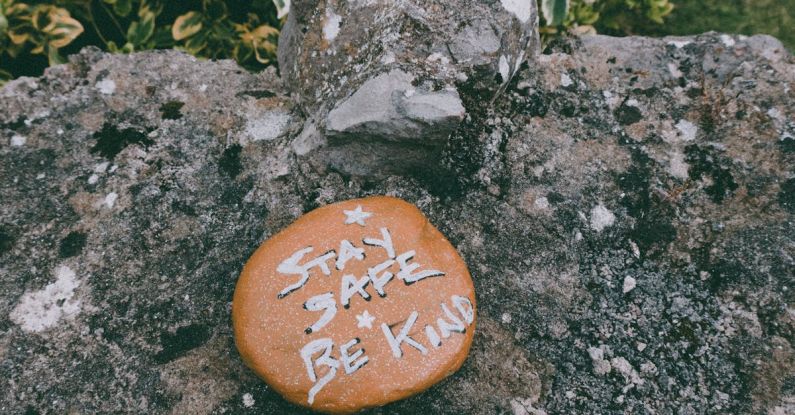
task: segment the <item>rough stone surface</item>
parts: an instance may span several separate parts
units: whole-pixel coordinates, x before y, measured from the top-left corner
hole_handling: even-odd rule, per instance
[[[476,83],[493,92],[501,91],[526,57],[537,53],[538,44],[536,3],[529,0],[484,1],[480,0],[367,0],[302,0],[292,2],[290,14],[281,35],[278,55],[281,73],[297,102],[308,116],[307,128],[319,135],[310,141],[316,145],[329,144],[316,157],[348,174],[384,177],[389,174],[410,172],[419,165],[435,160],[446,139],[465,116],[461,95],[472,92],[475,98],[484,99],[483,94],[463,86]],[[340,154],[369,154],[363,161]],[[407,151],[406,146],[423,148],[421,152]]]
[[[788,414],[795,412],[795,240],[795,92],[795,61],[774,38],[708,36],[662,39],[591,37],[554,44],[507,84],[504,92],[489,107],[472,101],[474,87],[460,95],[468,114],[451,135],[437,161],[414,173],[379,178],[342,174],[312,160],[302,118],[270,72],[251,76],[227,62],[198,62],[173,51],[111,57],[88,50],[38,79],[15,80],[0,92],[0,412],[300,413],[245,368],[233,346],[229,305],[240,268],[257,245],[306,211],[335,201],[375,194],[395,195],[415,203],[450,240],[468,264],[476,287],[479,318],[471,355],[458,373],[422,394],[371,413],[577,413],[743,413]],[[36,325],[20,320],[20,308],[45,305],[61,308]],[[635,288],[624,293],[627,276],[635,280]]]
[[[455,89],[432,92],[416,92],[411,83],[413,77],[402,71],[397,69],[377,76],[365,82],[361,88],[329,113],[326,132],[331,135],[345,133],[361,135],[387,140],[416,141],[415,145],[423,145],[422,141],[431,140],[438,142],[445,139],[464,117],[465,110]]]

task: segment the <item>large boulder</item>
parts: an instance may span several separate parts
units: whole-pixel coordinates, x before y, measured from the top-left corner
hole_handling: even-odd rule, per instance
[[[503,88],[527,57],[537,54],[538,42],[536,2],[529,0],[509,0],[495,1],[473,0],[327,1],[304,0],[292,2],[290,15],[281,34],[278,57],[281,74],[297,102],[308,116],[304,134],[299,139],[299,154],[322,146],[314,156],[321,163],[350,174],[382,177],[391,173],[405,173],[435,162],[449,135],[466,116],[465,102],[487,103]]]
[[[665,39],[585,37],[551,47],[506,83],[501,97],[469,114],[444,141],[436,165],[402,175],[346,174],[307,159],[318,152],[300,141],[308,119],[273,72],[251,75],[229,62],[201,62],[173,50],[114,56],[88,49],[40,77],[14,80],[0,91],[0,413],[304,413],[282,399],[244,367],[233,345],[229,305],[242,264],[259,244],[307,210],[336,201],[376,194],[396,195],[417,205],[456,247],[470,267],[480,314],[471,354],[461,370],[431,390],[372,413],[575,413],[793,413],[795,409],[795,273],[795,61],[774,38],[712,35]]]

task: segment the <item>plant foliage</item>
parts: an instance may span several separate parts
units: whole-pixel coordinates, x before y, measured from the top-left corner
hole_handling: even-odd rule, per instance
[[[73,18],[68,10],[48,4],[41,4],[33,6],[22,3],[16,3],[12,0],[0,0],[0,51],[12,59],[25,52],[47,56],[50,64],[62,63],[62,59],[58,52],[59,49],[69,44],[85,30],[80,22]]]
[[[64,56],[88,45],[94,45],[111,52],[126,53],[143,50],[173,48],[181,49],[198,57],[214,59],[232,58],[249,70],[261,69],[270,64],[275,57],[280,21],[276,14],[285,14],[289,7],[289,0],[195,0],[178,2],[166,0],[51,0],[37,1],[25,0],[0,0],[0,82],[22,75],[38,75],[44,67],[64,62]]]
[[[672,12],[674,5],[668,0],[539,0],[539,9],[541,13],[541,34],[546,38],[559,34],[567,30],[576,34],[593,33],[597,32],[616,35],[630,35],[646,31],[650,27],[663,25],[665,17]]]

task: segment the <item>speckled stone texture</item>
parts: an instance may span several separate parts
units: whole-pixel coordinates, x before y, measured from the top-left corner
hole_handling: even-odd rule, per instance
[[[280,36],[278,58],[281,74],[293,97],[307,117],[304,133],[296,139],[303,151],[318,148],[313,157],[345,174],[377,176],[383,178],[391,174],[405,174],[436,162],[449,134],[457,128],[467,114],[462,100],[481,101],[488,105],[490,96],[498,95],[526,58],[538,52],[538,19],[535,0],[299,0],[292,2],[289,16]],[[366,157],[351,158],[351,154],[366,154]]]
[[[375,76],[393,70],[400,70],[411,75],[414,87],[420,92],[426,89],[431,92],[454,87],[456,82],[481,72],[493,77],[499,75],[498,83],[508,80],[525,57],[538,51],[537,12],[535,2],[524,0],[485,1],[481,0],[297,0],[292,2],[289,17],[280,37],[279,62],[283,77],[302,106],[312,113],[319,108],[330,110]]]
[[[665,39],[589,37],[556,43],[522,69],[490,105],[461,98],[469,116],[452,132],[435,164],[399,175],[343,174],[311,157],[314,151],[296,143],[305,122],[273,72],[251,75],[227,62],[199,62],[174,51],[110,56],[89,49],[37,79],[19,79],[0,89],[0,413],[130,412],[149,413],[300,413],[245,368],[234,348],[229,305],[242,264],[260,243],[310,209],[336,201],[376,194],[395,195],[416,204],[456,247],[469,266],[476,289],[480,317],[470,357],[459,372],[427,392],[370,413],[514,414],[715,413],[784,415],[795,413],[795,107],[795,61],[774,38],[712,35]],[[464,95],[478,97],[474,83]]]

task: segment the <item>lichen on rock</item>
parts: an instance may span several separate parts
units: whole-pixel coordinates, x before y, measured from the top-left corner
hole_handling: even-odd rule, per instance
[[[173,50],[111,56],[89,48],[39,77],[14,80],[0,90],[0,386],[0,412],[301,413],[247,370],[235,351],[230,324],[230,300],[243,263],[260,243],[306,211],[337,201],[377,194],[397,196],[414,203],[450,240],[468,264],[476,289],[480,323],[469,358],[460,371],[423,393],[373,413],[793,413],[795,399],[793,289],[795,262],[795,157],[791,143],[795,133],[795,60],[774,38],[710,35],[658,39],[591,36],[561,42],[521,65],[506,58],[511,80],[497,79],[505,39],[477,38],[488,26],[477,20],[459,30],[432,22],[449,22],[441,2],[398,13],[378,2],[329,2],[315,12],[295,6],[283,40],[301,45],[283,81],[272,71],[251,75],[229,61],[203,62]],[[437,96],[448,89],[418,88],[413,102],[403,93],[385,116],[377,142],[327,129],[327,116],[356,94],[357,87],[389,71],[398,69],[431,85],[438,78],[454,88],[467,115]],[[357,18],[385,17],[360,47],[361,75],[344,80],[334,65],[347,59],[342,50],[355,46]],[[435,72],[416,73],[410,63],[437,70],[470,51],[489,57],[487,70],[473,64],[465,80]],[[436,57],[409,53],[438,45],[398,36],[422,32],[436,26],[453,43]],[[438,121],[456,118],[437,136],[420,120],[430,114]],[[321,38],[329,6],[340,21],[335,35]],[[409,136],[389,111],[398,108],[415,126],[418,136]],[[330,130],[358,146],[332,145]],[[313,108],[315,95],[330,104],[325,113]],[[359,3],[380,14],[350,12]],[[304,40],[289,24],[309,27]],[[346,115],[334,120],[365,129]],[[494,1],[503,18],[518,19]],[[428,154],[424,141],[434,141],[435,151]],[[389,163],[402,164],[394,169],[376,170]]]

